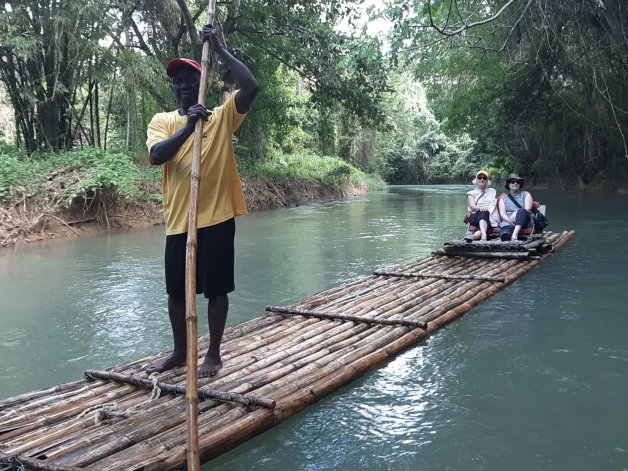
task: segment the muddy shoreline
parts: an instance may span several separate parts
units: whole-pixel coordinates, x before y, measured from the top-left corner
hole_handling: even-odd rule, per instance
[[[0,205],[0,250],[41,242],[71,240],[78,237],[85,237],[137,228],[143,228],[164,224],[162,204],[152,201],[138,202],[128,201],[119,197],[113,189],[109,194],[98,195],[88,206],[80,202],[54,212],[43,211],[36,197],[13,201]],[[297,179],[279,183],[262,178],[242,178],[242,184],[249,212],[293,206],[297,204],[320,200],[338,198],[351,194],[361,194],[367,191],[366,185],[359,187],[346,185],[341,189],[321,185],[310,181]]]

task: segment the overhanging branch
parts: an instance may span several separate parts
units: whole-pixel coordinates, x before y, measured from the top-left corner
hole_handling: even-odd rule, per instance
[[[197,45],[201,44],[200,38],[196,29],[195,24],[195,20],[193,19],[185,1],[186,0],[176,0],[178,5],[180,9],[185,22],[187,26],[187,28],[192,44]]]
[[[529,0],[525,7],[513,26],[510,30],[502,46],[499,51],[500,53],[504,51],[507,46],[514,31],[522,20],[533,1],[534,0]]]
[[[145,42],[139,29],[135,21],[131,18],[129,18],[129,22],[138,39],[140,49],[143,51],[148,55],[154,58],[156,58],[155,57],[154,53],[153,53]]]

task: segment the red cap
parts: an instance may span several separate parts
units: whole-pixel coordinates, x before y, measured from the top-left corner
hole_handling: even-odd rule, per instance
[[[172,60],[167,64],[166,71],[167,75],[172,78],[175,70],[180,67],[191,67],[201,73],[201,67],[198,62],[194,60],[182,58],[177,58]]]

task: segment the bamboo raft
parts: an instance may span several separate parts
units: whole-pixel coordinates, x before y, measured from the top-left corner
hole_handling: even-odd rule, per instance
[[[517,240],[504,242],[499,239],[495,239],[486,241],[476,241],[470,242],[463,238],[457,239],[444,244],[444,247],[433,252],[433,255],[439,255],[462,256],[473,258],[482,258],[505,259],[528,260],[538,259],[544,254],[554,251],[554,246],[549,240],[552,236],[552,232],[545,232],[545,233],[533,235],[526,240]]]
[[[289,306],[266,308],[267,314],[227,329],[222,350],[225,367],[215,377],[199,379],[199,450],[201,462],[206,462],[282,422],[425,338],[462,315],[535,267],[574,237],[574,231],[555,234],[547,233],[531,242],[540,242],[531,248],[527,243],[512,244],[509,249],[497,243],[488,248],[454,241],[426,258],[376,272],[371,276],[320,293]],[[143,368],[170,353],[162,353],[102,371],[87,370],[84,379],[25,394],[0,401],[0,470],[95,471],[178,470],[186,465],[185,393],[186,367],[181,367],[150,377]],[[201,364],[209,342],[208,335],[199,339],[197,363]],[[477,254],[498,255],[479,260]],[[507,257],[519,253],[522,258]]]

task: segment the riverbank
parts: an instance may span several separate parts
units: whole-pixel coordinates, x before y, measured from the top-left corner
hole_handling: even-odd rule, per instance
[[[25,203],[17,201],[0,206],[0,248],[17,246],[34,242],[91,235],[118,230],[147,227],[164,224],[162,204],[154,201],[137,202],[115,197],[115,189],[100,197],[101,203],[85,210],[63,210],[53,214],[43,211],[37,201],[31,198]],[[273,182],[267,179],[243,177],[242,182],[249,211],[257,211],[291,206],[316,200],[338,198],[351,194],[362,194],[368,191],[367,185],[357,186],[348,184],[339,189],[300,179],[283,182]]]
[[[0,249],[34,242],[91,235],[117,230],[152,226],[164,223],[161,196],[161,168],[136,165],[127,155],[88,150],[72,152],[39,160],[0,155]],[[339,159],[309,155],[283,156],[243,168],[241,178],[247,206],[252,211],[279,208],[316,200],[335,198],[386,187],[379,177],[365,174]]]

